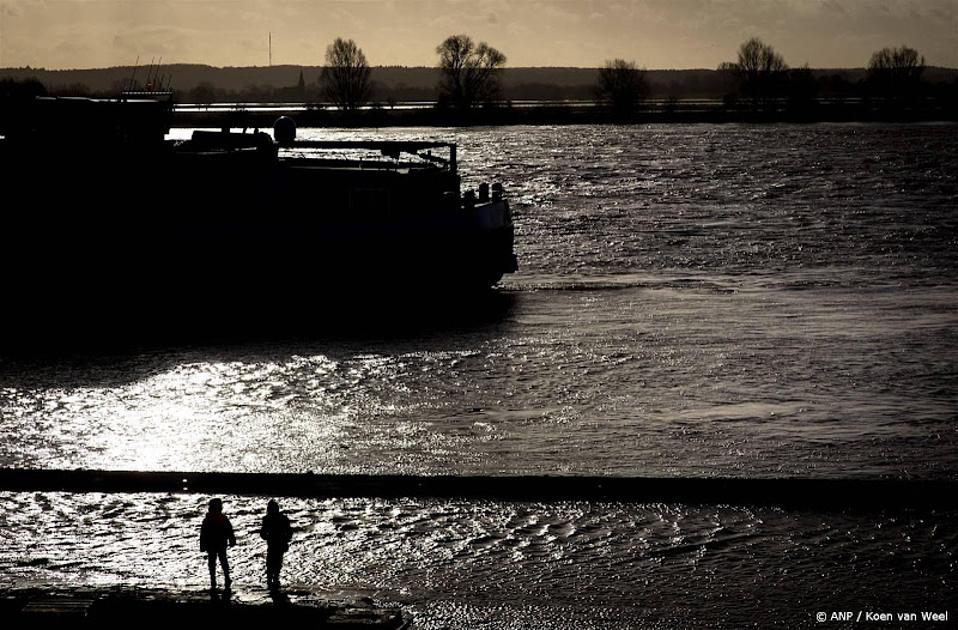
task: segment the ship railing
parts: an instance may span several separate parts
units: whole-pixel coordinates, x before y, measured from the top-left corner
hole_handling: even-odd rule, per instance
[[[172,108],[172,99],[174,93],[170,90],[122,90],[119,96],[116,100],[122,101],[131,100],[150,100],[168,102]]]
[[[433,141],[364,141],[312,140],[296,140],[292,142],[281,144],[281,148],[294,149],[350,150],[367,150],[378,151],[383,155],[397,160],[401,154],[409,154],[439,165],[453,173],[457,172],[457,145],[453,143]],[[448,149],[448,157],[433,153],[433,149]]]

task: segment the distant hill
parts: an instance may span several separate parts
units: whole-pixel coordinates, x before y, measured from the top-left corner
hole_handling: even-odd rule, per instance
[[[316,97],[321,66],[282,65],[267,67],[216,67],[198,64],[170,64],[154,69],[153,73],[183,96],[201,84],[209,84],[219,97],[279,98],[290,101],[303,93],[295,91],[301,71],[306,85],[306,98]],[[531,99],[554,100],[591,98],[597,74],[597,68],[559,67],[518,67],[504,69],[503,78],[504,98],[512,100]],[[145,67],[118,66],[107,68],[60,70],[48,70],[40,68],[0,68],[0,79],[8,78],[18,80],[36,78],[52,92],[112,94],[127,86],[133,78],[142,86],[149,70]],[[433,100],[439,72],[433,67],[384,66],[372,68],[372,78],[376,85],[375,98],[382,100]],[[721,74],[711,69],[666,70],[656,69],[646,73],[653,97],[698,98],[721,98],[725,89]],[[827,90],[841,91],[845,85],[857,83],[867,75],[864,68],[813,69],[813,74]],[[924,79],[933,83],[958,81],[958,69],[931,67],[925,70]]]

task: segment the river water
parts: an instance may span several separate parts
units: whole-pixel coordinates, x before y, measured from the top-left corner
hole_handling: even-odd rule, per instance
[[[515,211],[520,272],[504,279],[490,316],[402,334],[321,332],[306,338],[149,348],[125,353],[37,359],[5,357],[0,365],[0,465],[18,467],[447,474],[535,473],[692,476],[958,478],[958,125],[844,125],[679,125],[480,128],[474,129],[300,130],[300,137],[456,140],[465,185],[502,181]],[[285,503],[299,529],[287,571],[288,581],[323,588],[367,588],[415,609],[420,627],[530,627],[721,627],[814,625],[815,611],[873,606],[904,610],[942,609],[954,601],[958,526],[954,512],[913,512],[886,505],[862,513],[800,511],[732,506],[289,500]],[[200,587],[206,579],[191,547],[204,496],[2,494],[0,574],[6,583],[141,583]],[[250,536],[235,552],[240,584],[257,584],[261,550]],[[248,531],[262,508],[259,499],[231,497],[226,509]]]

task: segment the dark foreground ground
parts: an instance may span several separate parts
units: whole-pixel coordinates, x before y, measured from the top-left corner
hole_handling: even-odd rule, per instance
[[[399,610],[378,607],[367,597],[347,597],[296,590],[260,596],[238,593],[224,595],[222,590],[216,594],[113,588],[94,590],[85,589],[69,590],[27,589],[0,591],[0,617],[5,628],[30,626],[76,628],[128,627],[145,624],[149,627],[269,627],[340,629],[395,629],[407,627],[409,620]]]

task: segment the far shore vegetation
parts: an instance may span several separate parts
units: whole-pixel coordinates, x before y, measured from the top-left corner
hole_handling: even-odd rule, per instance
[[[339,37],[328,45],[323,66],[285,66],[222,68],[198,65],[168,65],[157,68],[120,67],[84,70],[0,69],[0,101],[46,95],[110,98],[124,91],[169,90],[175,103],[193,105],[189,112],[177,111],[177,125],[222,124],[226,118],[259,125],[276,112],[262,112],[262,104],[290,105],[304,124],[333,125],[570,123],[668,121],[958,120],[958,69],[928,68],[920,52],[905,45],[876,50],[860,69],[813,69],[805,65],[793,68],[773,46],[756,37],[743,42],[731,59],[712,70],[645,70],[633,59],[618,58],[604,61],[598,68],[506,68],[507,55],[485,42],[477,42],[465,34],[450,35],[436,47],[436,67],[371,66],[359,44]]]

